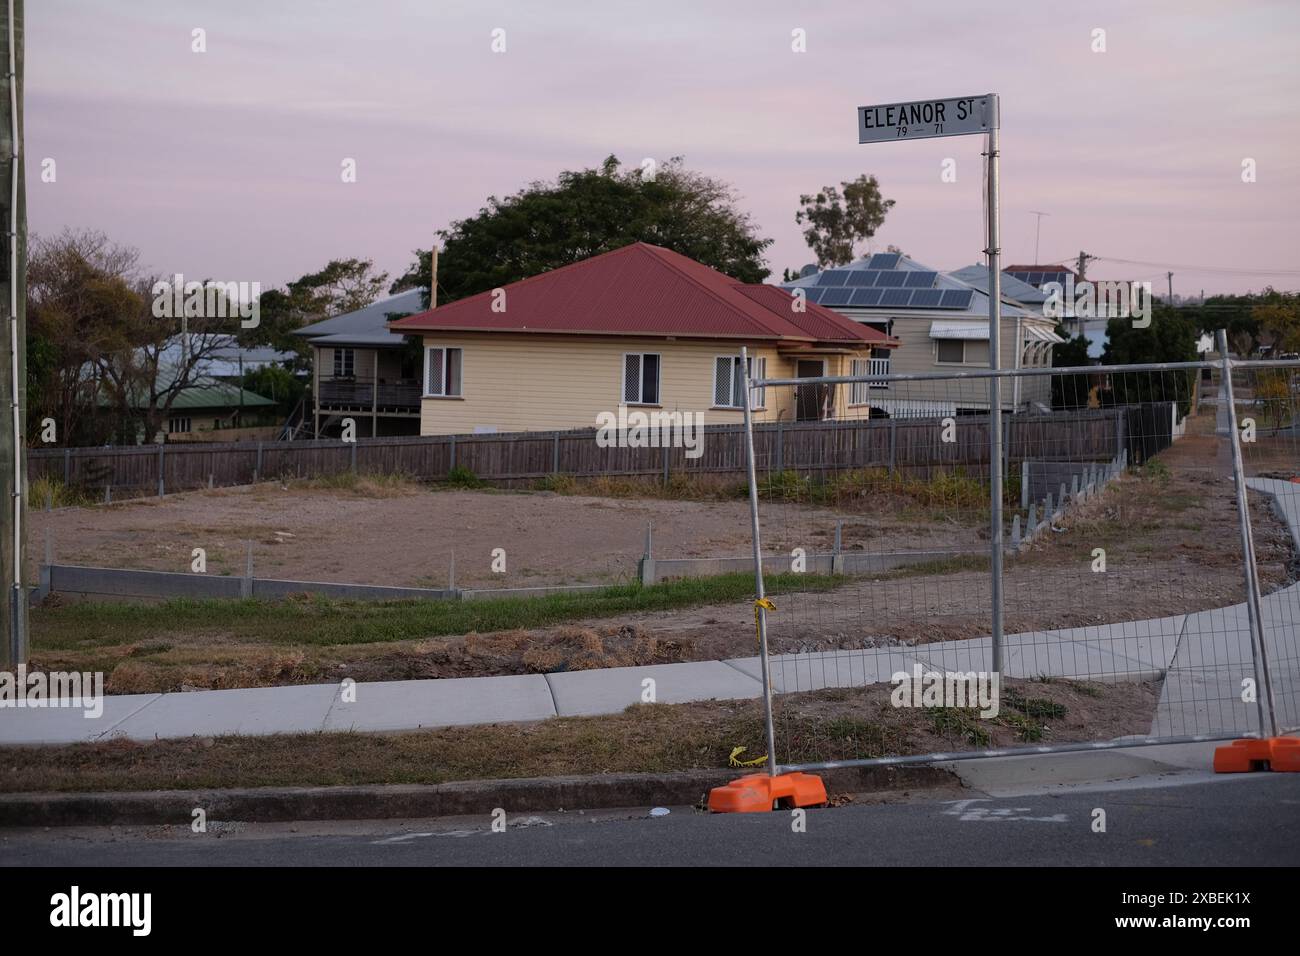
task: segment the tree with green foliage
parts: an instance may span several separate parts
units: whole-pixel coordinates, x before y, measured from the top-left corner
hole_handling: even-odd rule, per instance
[[[1197,361],[1196,343],[1201,329],[1194,318],[1175,307],[1156,302],[1148,325],[1139,328],[1134,318],[1111,318],[1107,324],[1107,342],[1102,364],[1113,365],[1190,362]],[[1177,401],[1183,414],[1189,409],[1194,372],[1168,372],[1117,374],[1111,376],[1111,387],[1102,394],[1103,404],[1118,405],[1168,401]]]
[[[1271,289],[1251,307],[1251,317],[1256,323],[1261,333],[1268,334],[1274,354],[1287,354],[1300,352],[1300,294],[1278,292]]]
[[[243,388],[256,394],[276,402],[281,412],[286,413],[295,408],[308,389],[309,384],[289,370],[279,365],[269,364],[254,370],[245,371],[242,381]]]
[[[555,182],[536,182],[504,199],[491,196],[476,215],[452,223],[439,233],[439,304],[449,302],[495,288],[640,241],[663,246],[745,282],[760,282],[769,275],[762,253],[773,241],[759,237],[749,215],[739,210],[732,186],[685,167],[681,157],[674,157],[653,170],[624,170],[613,154],[597,169],[561,172]],[[390,288],[391,293],[419,287],[427,293],[430,281],[430,252],[416,249],[414,263]]]
[[[382,296],[389,277],[387,273],[376,273],[371,259],[348,258],[331,260],[320,270],[288,283],[284,289],[271,289],[262,293],[259,300],[259,323],[256,327],[239,330],[239,342],[246,347],[269,346],[282,351],[295,351],[305,356],[308,348],[306,343],[291,332],[317,321],[362,308]]]
[[[1070,375],[1053,375],[1051,379],[1051,404],[1054,409],[1088,407],[1091,376],[1084,374]],[[1082,367],[1092,364],[1088,353],[1089,341],[1082,333],[1071,338],[1064,324],[1057,324],[1055,333],[1067,341],[1053,345],[1052,352],[1052,366],[1056,368]]]
[[[111,437],[111,420],[97,413],[102,387],[100,367],[110,356],[130,349],[135,343],[131,328],[132,319],[148,309],[138,278],[138,251],[113,242],[100,231],[67,229],[55,236],[33,236],[30,241],[27,273],[28,435],[41,435],[43,419],[53,419],[58,444],[98,444]]]
[[[801,208],[795,217],[796,223],[807,226],[804,231],[805,240],[815,255],[820,268],[848,264],[854,260],[856,243],[872,238],[882,225],[888,212],[895,204],[895,200],[883,198],[876,177],[863,174],[853,181],[841,183],[841,188],[826,186],[814,194],[800,195]]]

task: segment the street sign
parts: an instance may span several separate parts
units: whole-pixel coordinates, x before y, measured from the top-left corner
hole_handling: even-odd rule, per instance
[[[989,367],[995,372],[999,371],[1001,350],[1000,211],[999,165],[1000,147],[999,100],[997,93],[969,97],[915,101],[858,108],[859,144],[975,134],[986,134],[986,201],[989,321]],[[1008,466],[1002,455],[1001,380],[996,374],[989,379],[989,458],[991,601],[991,660],[993,672],[1002,671],[1004,626],[1003,569],[1002,472]],[[1020,366],[1021,342],[1013,345],[1017,370]]]
[[[999,126],[997,94],[987,94],[978,96],[887,104],[858,108],[859,143],[908,140],[985,133]]]

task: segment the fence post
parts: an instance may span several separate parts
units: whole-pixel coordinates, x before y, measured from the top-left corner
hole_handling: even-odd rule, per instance
[[[653,522],[649,521],[647,525],[643,557],[640,563],[640,579],[643,586],[648,586],[655,583],[656,577],[655,563],[653,555]]]
[[[553,437],[552,464],[552,474],[558,475],[560,471],[560,452],[561,446],[560,433],[556,432]]]
[[[1028,507],[1029,501],[1030,467],[1028,459],[1022,459],[1021,470],[1021,508],[1024,509]]]
[[[784,470],[784,425],[779,420],[776,424],[776,431],[774,455],[775,461],[775,469],[778,473]]]
[[[1013,517],[1011,532],[1012,546],[1012,551],[1018,551],[1021,543],[1021,518],[1018,511]]]
[[[456,435],[451,435],[449,443],[449,461],[448,470],[449,472],[456,467]]]
[[[665,487],[668,486],[670,479],[670,464],[671,442],[663,443],[661,448],[662,466],[662,480]]]
[[[1010,439],[1011,425],[1014,414],[1002,419],[1002,439],[1003,473],[1009,473],[1010,461]]]
[[[52,544],[51,529],[47,525],[44,536],[44,560],[39,569],[39,583],[36,597],[38,602],[42,601],[48,596],[52,589]]]
[[[1217,331],[1217,342],[1222,361],[1223,392],[1228,411],[1233,473],[1243,555],[1249,624],[1253,652],[1252,659],[1257,684],[1265,693],[1256,695],[1261,737],[1272,737],[1276,735],[1276,709],[1263,633],[1261,601],[1243,463],[1232,378],[1233,363],[1229,355],[1225,329]]]
[[[161,497],[165,495],[165,478],[164,480],[165,468],[164,455],[165,443],[160,443],[158,447],[158,496]]]
[[[764,705],[765,733],[768,752],[767,766],[770,776],[775,777],[777,772],[770,663],[768,651],[765,589],[763,572],[754,445],[747,348],[742,347],[740,366],[744,379],[742,389],[746,462],[749,496],[756,593],[755,609],[757,620]]]
[[[70,476],[71,470],[71,447],[65,447],[64,452],[64,483],[65,487],[71,484],[71,480]]]
[[[897,420],[891,417],[889,421],[889,469],[891,478],[896,470],[896,456]]]
[[[241,580],[240,589],[240,596],[245,599],[253,597],[253,554],[252,550],[253,544],[251,540],[246,541],[246,557],[245,574]]]
[[[259,479],[262,470],[263,456],[263,450],[262,441],[259,440],[257,444],[256,462],[253,477],[253,483],[257,483]]]

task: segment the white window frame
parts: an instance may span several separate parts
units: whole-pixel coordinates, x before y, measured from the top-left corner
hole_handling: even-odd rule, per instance
[[[460,346],[426,345],[424,351],[424,365],[422,379],[422,398],[447,398],[458,399],[464,397],[464,349]],[[442,391],[437,393],[429,391],[429,373],[431,366],[433,352],[441,352],[441,375]],[[461,353],[457,370],[459,374],[456,384],[457,389],[454,393],[448,392],[450,357],[451,352]]]
[[[335,347],[333,351],[333,379],[355,378],[356,357],[354,348],[348,347]],[[344,355],[348,357],[344,362]]]
[[[989,342],[985,339],[935,339],[934,356],[934,365],[990,367],[990,363],[987,359],[981,362],[972,362],[967,359],[967,345],[972,342],[984,342],[987,348]],[[962,347],[962,360],[957,362],[942,360],[939,356],[939,345],[945,342],[958,342]]]
[[[620,404],[629,406],[662,407],[662,383],[663,361],[662,354],[653,352],[627,352],[622,354],[620,400]],[[644,361],[646,356],[653,356],[656,360],[655,401],[644,401]],[[628,357],[636,356],[638,360],[637,400],[627,399],[627,379]]]
[[[192,432],[192,416],[173,416],[168,418],[167,430],[167,434],[184,434]],[[181,423],[185,427],[178,427]]]
[[[740,355],[715,355],[713,363],[712,408],[732,410],[743,410],[743,402],[737,377],[739,370]],[[717,404],[716,400],[718,393],[718,365],[719,361],[727,361],[731,379],[730,395],[732,404]],[[752,379],[766,379],[766,356],[747,356],[748,377]],[[766,410],[766,387],[751,388],[751,411]]]

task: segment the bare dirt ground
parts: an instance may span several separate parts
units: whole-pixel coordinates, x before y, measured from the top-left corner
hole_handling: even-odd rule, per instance
[[[632,576],[647,521],[654,521],[657,555],[743,555],[749,547],[746,502],[594,498],[545,494],[400,490],[387,499],[318,490],[300,492],[275,485],[35,516],[53,527],[58,560],[184,570],[197,540],[211,549],[237,549],[243,536],[257,534],[259,574],[399,584],[443,583],[415,559],[434,553],[437,575],[453,540],[461,583],[564,583]],[[1008,559],[1005,577],[1006,632],[1012,633],[1153,618],[1239,603],[1245,598],[1235,501],[1223,442],[1213,437],[1213,414],[1192,420],[1189,434],[1145,468],[1127,475],[1069,515],[1022,554]],[[479,676],[743,657],[756,654],[752,604],[747,600],[519,630],[331,645],[230,641],[209,633],[151,635],[147,645],[122,644],[109,681],[112,692],[319,682],[349,676],[362,680]],[[836,590],[778,594],[768,628],[775,653],[851,649],[972,638],[990,633],[988,572],[968,565],[904,570],[851,580]],[[837,516],[846,517],[845,546],[880,550],[977,546],[981,530],[937,513],[918,519],[914,509],[875,499],[837,510],[763,502],[765,551],[827,544]],[[1261,495],[1250,501],[1262,584],[1267,592],[1293,582],[1300,570],[1289,533]],[[485,571],[488,553],[498,540],[509,550],[511,574],[493,577]],[[1105,551],[1105,571],[1094,570],[1097,548]]]
[[[571,584],[610,584],[635,578],[648,527],[653,524],[654,552],[661,557],[746,556],[751,548],[747,500],[702,501],[572,496],[545,492],[431,490],[415,484],[360,492],[266,484],[31,513],[32,541],[43,542],[48,527],[55,563],[190,572],[192,548],[205,548],[209,574],[243,574],[246,542],[252,542],[255,575],[287,579],[406,586],[446,587],[454,550],[457,587],[522,587]],[[978,547],[978,532],[943,521],[919,522],[885,514],[870,523],[845,529],[847,547],[857,534],[873,551]],[[783,552],[797,546],[829,550],[837,514],[829,509],[777,503],[764,507],[774,533],[769,546]],[[492,551],[500,547],[506,551],[506,573],[492,572]],[[44,544],[29,549],[33,573]]]

